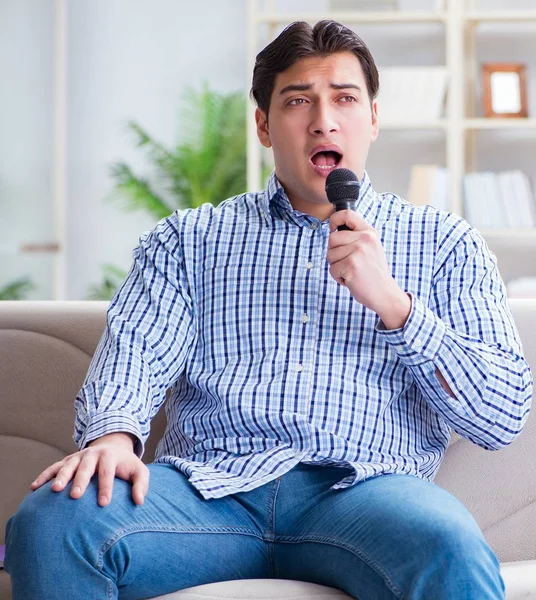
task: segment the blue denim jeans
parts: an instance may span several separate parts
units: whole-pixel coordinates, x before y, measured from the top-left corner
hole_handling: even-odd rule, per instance
[[[329,491],[330,487],[347,473],[342,468],[299,465],[281,477],[254,490],[214,500],[204,500],[183,475],[172,466],[152,464],[149,492],[142,507],[132,503],[130,484],[116,478],[112,501],[107,507],[98,507],[96,477],[81,500],[70,499],[67,489],[59,493],[51,491],[50,483],[27,496],[7,527],[6,569],[12,578],[14,600],[51,600],[144,599],[209,582],[249,578],[276,578],[302,580],[339,588],[361,600],[404,598],[434,600],[504,599],[504,587],[496,556],[488,546],[475,520],[460,502],[439,486],[410,475],[382,475],[343,490]]]

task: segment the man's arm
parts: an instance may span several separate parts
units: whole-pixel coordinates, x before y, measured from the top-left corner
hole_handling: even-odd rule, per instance
[[[93,475],[97,473],[99,480],[98,502],[103,507],[111,501],[114,477],[132,482],[132,497],[137,504],[143,504],[149,483],[149,471],[140,459],[143,453],[143,445],[149,434],[150,422],[165,399],[165,392],[183,371],[194,336],[194,327],[192,305],[181,259],[179,241],[176,226],[177,216],[173,215],[159,223],[153,231],[141,238],[139,246],[134,250],[134,263],[127,278],[114,298],[107,312],[107,326],[94,355],[85,382],[75,401],[76,415],[74,439],[81,450],[46,468],[30,486],[34,491],[53,478],[52,491],[61,492],[72,479],[70,494],[74,500],[83,496]]]
[[[402,329],[390,332],[381,323],[378,329],[411,371],[417,385],[432,408],[461,435],[487,449],[499,449],[511,443],[521,430],[528,416],[532,395],[532,378],[528,364],[522,355],[521,345],[508,304],[505,288],[498,271],[496,261],[479,233],[473,229],[467,229],[458,240],[439,250],[431,307],[427,307],[417,298],[412,296],[412,310]]]
[[[181,254],[180,242],[177,228],[178,216],[174,214],[160,222],[153,231],[141,237],[139,246],[134,250],[134,262],[127,278],[112,301],[107,312],[107,326],[94,355],[85,381],[75,401],[76,415],[74,439],[81,449],[91,441],[114,432],[131,433],[137,440],[134,448],[137,455],[142,457],[144,444],[149,434],[151,420],[165,400],[166,391],[180,376],[183,371],[194,336],[193,308]]]
[[[442,224],[443,233],[436,251],[430,306],[426,306],[417,296],[411,294],[411,311],[406,318],[408,293],[400,287],[391,274],[378,233],[359,214],[347,210],[335,212],[330,219],[330,237],[327,256],[331,274],[337,282],[347,287],[357,301],[374,311],[381,317],[376,329],[412,374],[416,384],[431,407],[462,436],[487,449],[498,449],[507,445],[519,434],[528,416],[532,395],[532,378],[528,364],[522,355],[520,341],[508,304],[504,285],[498,273],[496,261],[479,233],[456,215],[448,215]],[[344,223],[351,231],[337,231]]]
[[[387,311],[382,315],[380,317],[386,329],[390,330],[399,329],[404,327],[411,313],[412,303],[410,294],[401,294],[400,299],[395,301],[389,306]],[[436,368],[435,373],[447,393],[454,398],[454,394],[447,382],[437,367]]]

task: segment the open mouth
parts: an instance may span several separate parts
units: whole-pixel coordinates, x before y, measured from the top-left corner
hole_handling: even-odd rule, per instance
[[[314,165],[320,169],[327,171],[337,168],[340,163],[342,159],[342,155],[335,151],[321,151],[316,153],[311,157],[311,161]]]

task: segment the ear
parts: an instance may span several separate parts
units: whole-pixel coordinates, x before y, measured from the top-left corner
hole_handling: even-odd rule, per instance
[[[267,148],[269,148],[272,146],[270,138],[266,114],[258,107],[255,112],[255,116],[257,131],[257,135],[259,140],[261,144]]]
[[[371,142],[373,142],[377,139],[379,132],[379,126],[377,110],[377,102],[373,102],[372,107],[372,129]]]

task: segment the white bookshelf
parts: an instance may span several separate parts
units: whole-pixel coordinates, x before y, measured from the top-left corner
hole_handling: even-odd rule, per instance
[[[313,12],[288,13],[264,12],[254,12],[253,21],[259,23],[273,25],[286,24],[295,21],[301,20],[314,23],[327,17],[336,21],[353,24],[361,23],[374,24],[397,23],[444,23],[447,19],[447,13],[443,11],[434,12],[430,11],[389,11],[375,12],[365,11],[361,12],[355,11],[333,11],[317,13]]]
[[[466,22],[477,23],[493,22],[498,23],[506,23],[519,22],[523,23],[536,21],[536,10],[499,10],[497,11],[469,11],[464,15],[464,19]]]
[[[517,129],[536,129],[536,118],[516,118],[502,119],[496,118],[492,119],[478,118],[469,118],[464,120],[464,125],[465,129],[470,130],[508,129],[514,130]]]
[[[481,24],[508,24],[517,23],[533,25],[536,35],[536,10],[476,10],[474,0],[445,0],[440,10],[418,11],[392,11],[378,12],[342,11],[278,13],[275,9],[278,3],[273,0],[264,3],[264,10],[257,10],[260,6],[258,0],[247,0],[249,19],[248,59],[247,64],[249,82],[258,48],[260,27],[268,27],[269,38],[273,39],[282,26],[297,20],[304,20],[313,24],[324,18],[334,19],[348,25],[359,24],[385,25],[392,24],[440,24],[444,28],[445,60],[449,81],[445,117],[427,122],[382,122],[380,105],[380,130],[397,132],[438,131],[444,140],[445,164],[451,183],[451,210],[463,215],[463,177],[465,172],[478,167],[476,140],[480,132],[516,131],[525,135],[532,130],[536,151],[536,118],[520,119],[484,119],[475,114],[475,97],[478,79],[480,75],[476,49],[478,31]],[[248,189],[261,189],[261,148],[256,136],[254,122],[251,113],[248,117]],[[482,231],[488,237],[519,236],[523,238],[536,239],[536,228],[521,229],[497,229]],[[500,140],[497,144],[500,153]]]

